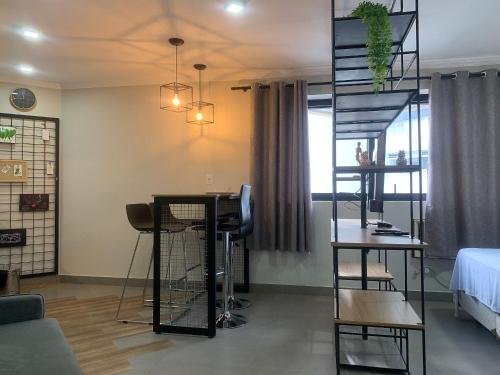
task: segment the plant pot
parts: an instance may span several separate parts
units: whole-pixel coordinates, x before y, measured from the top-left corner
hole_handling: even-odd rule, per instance
[[[20,293],[20,277],[19,270],[15,269],[10,270],[0,270],[0,295],[12,295]]]

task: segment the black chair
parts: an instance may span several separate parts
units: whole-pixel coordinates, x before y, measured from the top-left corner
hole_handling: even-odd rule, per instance
[[[241,326],[247,322],[245,317],[241,315],[232,313],[231,310],[235,308],[244,308],[250,303],[246,300],[242,299],[236,299],[234,295],[233,268],[233,250],[236,242],[252,234],[253,230],[253,223],[250,198],[251,192],[251,185],[242,185],[240,192],[239,214],[236,220],[230,220],[219,223],[217,229],[222,235],[224,243],[224,257],[223,312],[217,317],[217,327],[222,328],[235,328]]]
[[[124,296],[134,262],[138,246],[142,235],[147,234],[152,234],[154,230],[154,222],[149,205],[145,203],[141,203],[137,204],[126,204],[126,212],[128,220],[131,226],[139,232],[127,274],[124,284],[119,304],[115,318],[118,321],[129,322],[126,320],[120,320],[119,316]],[[145,291],[149,277],[152,259],[152,251],[144,287],[143,290],[143,299],[144,297]],[[141,321],[140,323],[150,323]]]
[[[119,304],[115,318],[118,321],[125,322],[151,324],[151,321],[136,321],[119,319],[119,315],[136,254],[142,234],[152,234],[154,231],[154,204],[138,203],[140,204],[127,204],[126,207],[127,218],[132,227],[139,232],[125,281],[123,287]],[[182,237],[184,268],[184,275],[177,283],[181,280],[184,280],[184,287],[183,291],[186,299],[188,294],[188,271],[186,251],[186,244],[185,233],[188,225],[174,218],[169,206],[164,214],[167,215],[166,220],[167,223],[161,229],[162,233],[174,235],[181,233]],[[167,268],[165,278],[169,284],[170,297],[168,302],[162,301],[162,303],[172,307],[178,307],[173,303],[172,296],[172,292],[176,289],[172,286],[171,263],[173,244],[173,237],[171,243],[168,255]],[[146,306],[152,306],[152,299],[146,299],[145,293],[147,285],[149,281],[153,259],[153,253],[154,249],[152,249],[146,277],[143,288],[142,295],[143,301]]]

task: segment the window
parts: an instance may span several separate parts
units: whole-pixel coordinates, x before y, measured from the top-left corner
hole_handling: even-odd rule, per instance
[[[403,150],[409,163],[410,159],[409,144],[409,113],[407,110],[402,112],[396,121],[387,129],[386,148],[386,165],[396,165],[399,150]],[[430,108],[428,104],[423,104],[421,107],[421,135],[422,157],[422,181],[423,193],[427,193],[428,148],[429,144],[429,130]],[[406,194],[410,194],[410,179],[409,174],[386,174],[384,184],[384,193],[397,194],[401,193]],[[413,164],[418,164],[418,116],[415,105],[412,112],[412,160]],[[418,185],[419,181],[417,172],[413,178],[413,191],[418,193],[419,189]]]
[[[310,108],[309,113],[309,138],[311,169],[311,190],[314,195],[331,194],[332,190],[332,149],[331,108]],[[405,109],[396,120],[387,130],[386,149],[386,165],[396,165],[399,150],[404,150],[409,163],[409,112]],[[423,169],[422,173],[423,193],[427,191],[427,177],[430,109],[428,104],[421,104],[421,131],[422,163]],[[351,166],[356,165],[355,155],[357,143],[361,141],[363,150],[368,150],[368,140],[341,140],[337,144],[337,166]],[[386,194],[410,194],[410,179],[409,174],[385,174],[384,190]],[[416,106],[412,106],[412,162],[418,165],[418,132]],[[360,189],[360,181],[341,181],[337,184],[339,193],[357,193]],[[418,193],[418,173],[415,173],[413,179],[413,192]]]
[[[331,110],[326,108],[324,109],[310,109],[308,113],[309,133],[310,166],[311,180],[311,189],[312,193],[332,193],[332,127]]]

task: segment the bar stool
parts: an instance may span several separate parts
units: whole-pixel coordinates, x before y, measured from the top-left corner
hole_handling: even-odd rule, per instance
[[[139,232],[121,295],[118,308],[115,316],[115,320],[125,322],[151,324],[151,321],[139,321],[123,320],[119,319],[119,315],[127,286],[140,240],[143,234],[152,234],[154,231],[153,204],[139,203],[141,204],[127,204],[126,209],[127,217],[131,226]],[[172,287],[171,272],[171,261],[175,235],[182,234],[182,240],[184,268],[184,276],[176,281],[184,280],[184,289],[185,303],[187,299],[189,281],[188,276],[189,269],[187,264],[186,243],[185,232],[188,225],[174,218],[168,206],[165,213],[166,217],[166,222],[161,229],[162,233],[172,234],[172,238],[168,254],[167,269],[165,277],[169,284],[169,302],[161,302],[175,308],[172,298],[172,291],[177,290]],[[152,299],[146,299],[145,293],[150,274],[153,258],[154,249],[152,249],[146,277],[142,293],[142,299],[145,306],[152,306]]]
[[[176,308],[186,308],[182,304],[172,301],[172,291],[179,291],[184,292],[184,304],[187,304],[189,299],[188,294],[189,292],[193,292],[193,299],[195,290],[189,290],[189,273],[199,267],[203,275],[201,248],[198,245],[198,252],[199,262],[191,266],[188,265],[186,240],[186,234],[188,230],[194,231],[198,235],[197,229],[191,224],[190,220],[184,220],[176,218],[173,214],[169,205],[166,205],[161,213],[162,218],[161,231],[163,233],[170,234],[171,236],[170,246],[167,245],[168,251],[168,256],[165,279],[168,283],[169,296],[169,300],[166,304],[171,307]],[[182,242],[182,251],[184,271],[184,275],[181,277],[175,280],[175,287],[173,287],[172,264],[172,252],[174,248],[175,234],[180,234]],[[182,279],[184,282],[184,289],[179,289],[177,285]],[[154,203],[150,203],[151,213],[154,218]],[[165,304],[163,300],[161,304]]]
[[[124,322],[128,322],[128,320],[120,320],[119,315],[132,268],[133,266],[138,246],[142,235],[147,234],[152,234],[154,230],[154,224],[149,205],[144,203],[138,204],[126,204],[126,212],[128,220],[131,226],[139,232],[134,249],[129,267],[122,291],[117,311],[115,316],[115,320]],[[142,294],[144,300],[145,290],[149,277],[152,259],[152,253],[151,256],[146,279]],[[151,323],[149,322],[141,321],[137,323]]]
[[[239,220],[236,222],[223,222],[219,224],[217,229],[222,235],[224,243],[224,258],[223,311],[218,317],[216,323],[218,328],[235,328],[247,323],[246,317],[231,312],[232,308],[237,307],[243,307],[249,304],[248,300],[236,299],[234,295],[233,268],[233,251],[235,242],[248,236],[253,232],[253,224],[250,199],[251,185],[242,185],[240,191]]]

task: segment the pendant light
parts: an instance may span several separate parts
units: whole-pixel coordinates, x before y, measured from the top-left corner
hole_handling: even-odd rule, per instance
[[[186,121],[193,124],[202,125],[210,124],[214,123],[214,104],[212,103],[204,102],[202,96],[202,71],[208,67],[203,64],[195,64],[194,67],[198,71],[199,87],[199,100],[192,103],[192,110],[186,113]]]
[[[166,110],[176,112],[185,112],[192,109],[193,95],[192,87],[178,82],[178,47],[184,45],[184,40],[179,38],[169,38],[169,43],[175,47],[175,82],[173,82],[160,86],[160,108]]]

